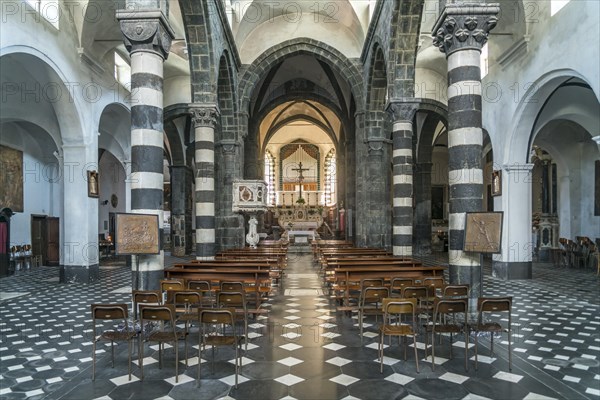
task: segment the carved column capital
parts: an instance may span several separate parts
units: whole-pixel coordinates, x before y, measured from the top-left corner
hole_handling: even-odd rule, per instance
[[[200,104],[189,104],[189,110],[194,127],[207,127],[216,128],[220,115],[220,111],[216,105]]]
[[[419,108],[419,102],[409,101],[389,101],[386,106],[386,111],[392,117],[392,121],[412,121],[415,115]]]
[[[496,25],[498,21],[497,15],[500,9],[498,4],[448,4],[438,18],[433,28],[433,44],[441,50],[447,56],[456,51],[467,49],[481,50],[482,46],[487,42],[489,33]]]
[[[383,155],[383,150],[386,144],[388,145],[393,143],[392,142],[392,141],[388,139],[382,138],[370,138],[365,140],[365,144],[366,143],[368,147],[368,151],[369,155]]]
[[[167,60],[172,41],[175,36],[173,31],[165,15],[159,10],[117,10],[116,17],[119,21],[125,45],[130,54],[137,52],[148,52],[156,54]]]
[[[224,155],[235,155],[240,145],[240,143],[234,140],[222,140],[216,144],[219,146],[221,150]]]

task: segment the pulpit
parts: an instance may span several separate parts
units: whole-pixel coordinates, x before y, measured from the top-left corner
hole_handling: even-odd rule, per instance
[[[232,208],[233,212],[246,213],[249,217],[249,229],[246,235],[246,241],[250,247],[255,248],[260,239],[257,229],[258,222],[256,218],[258,213],[266,211],[267,189],[266,182],[259,180],[235,180],[233,183],[233,201]]]

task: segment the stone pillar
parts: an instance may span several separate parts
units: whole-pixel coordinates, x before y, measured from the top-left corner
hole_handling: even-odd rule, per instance
[[[215,127],[220,114],[216,105],[192,104],[190,108],[195,130],[195,163],[196,167],[195,180],[196,239],[196,258],[200,260],[213,259],[216,251],[215,222],[215,152],[214,147]]]
[[[503,221],[501,254],[493,256],[492,275],[505,280],[514,279],[532,279],[532,255],[534,247],[531,224],[532,206],[532,174],[533,164],[503,165],[502,194],[501,199],[504,212]]]
[[[414,223],[415,228],[413,241],[415,254],[424,255],[431,254],[432,223],[431,202],[431,178],[432,162],[426,163],[417,163],[414,178],[414,191],[416,207],[414,215],[415,220]]]
[[[393,121],[392,131],[393,151],[392,159],[393,169],[393,255],[411,257],[413,253],[413,141],[413,119],[416,112],[416,106],[409,103],[396,102],[388,104],[388,109],[392,115]]]
[[[191,217],[192,213],[191,206],[191,182],[192,172],[190,168],[184,165],[170,166],[171,188],[171,233],[172,255],[181,257],[186,254],[187,241],[191,238]]]
[[[60,223],[61,244],[59,249],[60,265],[59,277],[61,283],[91,283],[99,280],[98,233],[97,226],[98,198],[88,197],[88,178],[87,171],[96,169],[97,161],[88,162],[88,160],[97,160],[97,155],[87,154],[88,147],[82,144],[65,145],[62,148],[62,156],[57,156],[62,171],[63,191],[63,217]]]
[[[481,293],[480,280],[481,276],[480,255],[476,253],[463,253],[464,232],[466,212],[481,211],[483,196],[483,174],[481,162],[482,150],[481,83],[480,60],[481,48],[487,41],[489,31],[495,27],[497,20],[496,16],[500,10],[498,4],[447,4],[434,26],[434,45],[446,54],[448,62],[448,110],[449,198],[450,205],[449,220],[449,275],[451,283],[471,284],[471,297],[479,297]]]
[[[348,149],[346,161],[347,180],[346,184],[348,189],[347,192],[345,208],[345,220],[346,239],[354,242],[357,247],[362,247],[366,246],[362,232],[363,226],[367,221],[360,220],[361,216],[365,211],[361,205],[359,210],[358,204],[362,205],[367,204],[366,199],[364,181],[364,166],[362,162],[367,156],[367,151],[364,142],[364,127],[365,113],[362,111],[357,111],[354,116],[355,117],[354,130],[354,136],[348,138],[348,142],[346,148]]]
[[[222,140],[217,145],[220,160],[217,179],[220,189],[218,194],[216,228],[216,244],[219,251],[228,249],[244,247],[244,235],[245,231],[244,224],[244,217],[238,213],[234,213],[232,208],[233,202],[233,179],[241,179],[241,171],[240,156],[241,146],[236,140]]]
[[[365,189],[366,202],[367,206],[363,216],[362,222],[356,222],[365,226],[362,233],[366,235],[364,242],[367,247],[383,248],[387,248],[391,247],[391,234],[390,230],[391,220],[391,215],[389,207],[389,171],[390,159],[389,148],[390,141],[382,138],[369,138],[367,141],[368,150]]]
[[[131,169],[131,209],[132,213],[154,214],[158,215],[159,225],[159,237],[163,238],[163,140],[163,62],[168,56],[174,34],[165,15],[160,9],[144,9],[140,10],[118,10],[117,15],[124,38],[124,43],[131,56]],[[148,290],[159,289],[159,280],[164,278],[164,253],[161,248],[160,254],[138,256],[138,267],[132,271],[134,282],[137,282],[137,289]]]

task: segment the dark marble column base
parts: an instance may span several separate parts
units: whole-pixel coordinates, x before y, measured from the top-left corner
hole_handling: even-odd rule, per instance
[[[492,261],[492,276],[501,279],[505,280],[522,279],[532,279],[532,262],[508,262]]]
[[[99,280],[99,265],[97,264],[87,266],[77,266],[71,265],[67,266],[63,265],[60,266],[59,279],[60,283],[66,283],[70,284],[75,283],[93,283]]]
[[[138,271],[132,270],[132,290],[160,290],[160,280],[165,279],[164,270],[142,271]]]

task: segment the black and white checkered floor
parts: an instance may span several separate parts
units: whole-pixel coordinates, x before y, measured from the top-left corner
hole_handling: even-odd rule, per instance
[[[110,347],[99,350],[96,380],[91,382],[91,303],[130,302],[130,273],[122,264],[101,266],[101,282],[90,285],[64,285],[58,283],[58,269],[48,267],[34,268],[0,280],[0,399],[11,399],[285,399],[574,399],[600,399],[600,310],[599,279],[593,272],[562,268],[544,264],[534,265],[534,280],[505,282],[490,277],[488,268],[485,278],[485,295],[513,295],[514,344],[512,373],[508,371],[506,336],[496,345],[494,357],[489,359],[489,339],[480,340],[479,370],[475,371],[473,361],[465,372],[460,339],[455,343],[453,359],[449,359],[448,342],[436,348],[436,369],[432,372],[430,358],[424,355],[424,337],[419,337],[420,374],[416,372],[412,351],[408,353],[408,361],[404,361],[402,349],[395,344],[385,349],[384,371],[380,374],[377,351],[377,324],[370,319],[361,344],[356,316],[338,313],[323,291],[309,256],[297,256],[289,262],[286,278],[269,304],[270,313],[251,321],[248,350],[244,352],[239,387],[234,389],[233,351],[218,349],[212,371],[210,353],[202,361],[202,379],[199,386],[196,379],[198,361],[196,349],[189,351],[189,366],[180,365],[179,383],[175,385],[174,352],[166,350],[163,369],[158,368],[156,351],[146,351],[144,382],[139,381],[139,368],[133,365],[134,379],[127,381],[127,351],[118,351],[114,368],[110,368]]]

